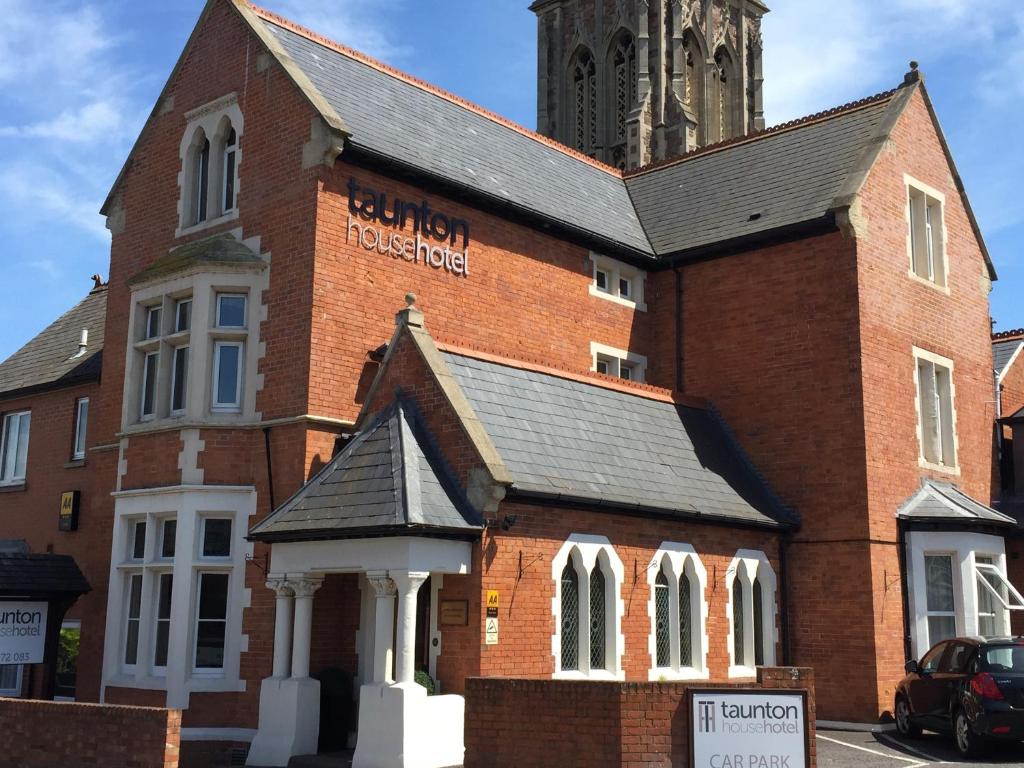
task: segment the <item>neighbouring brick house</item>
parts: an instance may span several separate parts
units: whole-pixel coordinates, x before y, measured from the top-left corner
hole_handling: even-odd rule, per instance
[[[594,100],[541,101],[542,126],[632,170],[622,172],[239,0],[210,0],[102,209],[112,234],[102,379],[89,385],[88,471],[78,532],[58,535],[46,515],[63,489],[68,432],[37,432],[50,391],[0,401],[4,415],[33,412],[27,482],[0,496],[0,537],[75,556],[94,590],[74,608],[82,623],[79,699],[182,708],[182,756],[251,745],[250,763],[275,766],[317,746],[321,678],[351,689],[320,734],[337,746],[358,730],[357,761],[400,731],[430,726],[440,766],[459,750],[463,700],[404,685],[421,669],[454,695],[471,675],[618,681],[753,681],[756,667],[784,663],[816,668],[819,718],[869,722],[890,711],[904,661],[942,637],[1008,626],[1008,610],[981,601],[978,580],[1002,578],[1013,519],[992,508],[993,390],[987,302],[994,271],[916,65],[897,89],[769,130],[761,130],[759,2],[707,3],[708,15],[674,19],[672,87],[637,64],[662,3],[593,4],[576,20],[569,3],[536,2],[545,61],[540,92],[593,94]],[[717,63],[713,90],[685,68],[689,50]],[[486,615],[488,592],[497,592],[497,616]],[[627,88],[606,88],[610,66]],[[587,134],[560,133],[571,117]],[[578,67],[611,40],[615,50]],[[927,603],[936,588],[949,604]]]

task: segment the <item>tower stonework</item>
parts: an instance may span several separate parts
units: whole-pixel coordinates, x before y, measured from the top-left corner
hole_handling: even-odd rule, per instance
[[[531,7],[538,19],[538,131],[588,155],[623,169],[633,168],[763,128],[761,19],[769,9],[758,0],[536,0]]]

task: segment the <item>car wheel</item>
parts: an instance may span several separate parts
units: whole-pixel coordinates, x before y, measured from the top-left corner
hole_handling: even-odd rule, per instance
[[[922,731],[921,727],[912,722],[909,704],[907,700],[904,696],[898,696],[895,702],[895,715],[897,731],[901,736],[914,738],[920,736]]]
[[[954,734],[957,750],[961,756],[971,758],[979,756],[983,750],[983,742],[981,737],[975,734],[967,717],[963,711],[958,711],[954,720]]]

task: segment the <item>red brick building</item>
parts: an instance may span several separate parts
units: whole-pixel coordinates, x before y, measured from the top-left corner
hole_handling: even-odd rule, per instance
[[[686,73],[655,89],[641,60],[655,25],[642,3],[594,4],[573,24],[559,2],[536,3],[546,60],[540,92],[593,94],[542,127],[577,119],[582,150],[633,167],[622,172],[239,0],[210,0],[103,208],[112,236],[101,379],[69,388],[0,395],[3,415],[32,412],[27,471],[0,495],[1,537],[76,556],[93,589],[74,609],[81,623],[78,698],[182,708],[182,752],[250,746],[250,763],[282,766],[289,756],[321,746],[337,746],[358,731],[358,762],[376,742],[375,722],[444,735],[462,716],[459,696],[423,698],[411,676],[424,670],[444,694],[459,694],[467,676],[624,680],[745,680],[775,662],[816,667],[819,717],[870,722],[889,712],[905,659],[954,634],[1007,631],[1009,611],[984,599],[983,566],[1003,574],[1013,519],[991,508],[994,407],[987,302],[994,271],[917,68],[895,90],[769,130],[760,130],[760,3],[709,4],[708,17],[672,20],[675,57],[695,46],[717,65],[713,89]],[[46,515],[75,481],[67,464],[68,419],[40,415],[89,396],[88,467],[78,532],[56,534]],[[610,39],[623,70],[585,64]],[[615,91],[611,73],[635,73],[636,85]],[[321,705],[320,690],[339,691],[337,709]]]

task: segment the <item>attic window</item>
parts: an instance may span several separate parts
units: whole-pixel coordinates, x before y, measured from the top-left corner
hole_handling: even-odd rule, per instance
[[[242,116],[235,93],[186,113],[188,122],[181,144],[181,159],[182,163],[179,235],[235,218],[238,213],[239,166],[241,162]]]
[[[907,188],[907,201],[906,216],[908,231],[907,238],[910,263],[909,275],[943,289],[947,288],[947,262],[945,248],[944,195],[909,177],[905,177]]]

